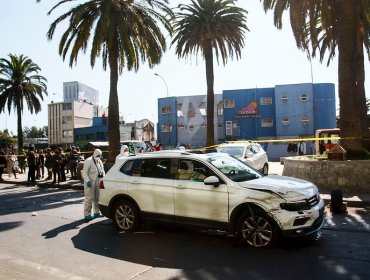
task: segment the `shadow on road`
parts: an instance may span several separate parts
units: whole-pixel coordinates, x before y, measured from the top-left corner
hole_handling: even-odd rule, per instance
[[[368,273],[364,268],[361,257],[366,262],[370,256],[368,252],[365,256],[341,250],[342,239],[335,239],[333,233],[324,231],[317,239],[311,239],[288,241],[284,240],[277,248],[269,249],[257,249],[248,247],[244,244],[238,244],[234,238],[217,232],[197,231],[165,226],[151,225],[143,227],[142,231],[134,233],[117,232],[109,219],[89,225],[81,229],[77,235],[72,238],[74,246],[81,250],[107,257],[153,267],[161,267],[175,269],[181,269],[183,275],[178,279],[289,279],[288,275],[293,279],[367,279]],[[348,258],[360,258],[359,263],[355,262],[351,265],[358,266],[355,270],[353,267],[347,269]]]
[[[24,188],[20,189],[19,187],[8,187],[2,189],[0,195],[1,202],[0,207],[0,216],[5,215],[12,213],[17,213],[37,211],[52,209],[65,206],[67,204],[79,204],[83,202],[83,193],[80,191],[70,190],[66,190],[42,188]],[[19,191],[16,189],[19,188]]]
[[[69,230],[78,229],[78,227],[85,223],[84,219],[80,219],[82,220],[75,221],[69,224],[66,224],[62,226],[56,228],[42,234],[45,238],[46,239],[52,238],[56,237],[59,233],[62,233]]]
[[[19,221],[15,222],[10,222],[0,223],[0,232],[1,232],[13,229],[18,227],[22,225],[24,223],[22,222]]]

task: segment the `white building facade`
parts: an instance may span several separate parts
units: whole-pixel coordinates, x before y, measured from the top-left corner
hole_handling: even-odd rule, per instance
[[[93,121],[93,117],[98,117],[103,115],[107,111],[106,107],[98,106],[99,97],[99,93],[98,91],[79,82],[75,81],[73,82],[67,82],[63,83],[63,102],[54,103],[48,104],[48,140],[50,146],[61,146],[67,148],[74,144],[74,134],[73,132],[75,128],[87,127],[92,126]]]
[[[81,101],[95,105],[99,105],[99,91],[88,86],[80,82],[76,81],[71,81],[73,82],[64,82],[63,85],[63,98],[64,102],[69,102],[78,100]]]
[[[68,147],[74,143],[74,135],[73,130],[76,128],[87,127],[92,126],[93,117],[101,116],[105,112],[106,108],[101,107],[84,102],[78,101],[74,101],[70,102],[64,102],[48,104],[48,138],[50,146],[57,146]]]

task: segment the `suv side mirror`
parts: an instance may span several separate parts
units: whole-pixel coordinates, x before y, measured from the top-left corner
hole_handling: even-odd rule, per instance
[[[220,183],[219,179],[215,176],[210,176],[204,179],[204,184],[207,185],[213,185],[214,187],[218,187]]]

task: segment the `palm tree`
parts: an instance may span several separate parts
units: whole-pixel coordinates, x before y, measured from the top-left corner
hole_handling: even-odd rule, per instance
[[[24,55],[16,56],[18,55],[9,54],[10,60],[4,58],[0,59],[0,112],[5,110],[7,106],[9,114],[13,108],[17,112],[18,140],[18,148],[19,150],[23,149],[22,113],[25,105],[32,114],[35,112],[36,114],[41,111],[41,105],[40,100],[43,101],[43,94],[47,95],[47,87],[45,83],[48,80],[39,74],[40,69],[38,65],[34,63],[31,59]]]
[[[179,11],[175,13],[174,34],[172,45],[176,44],[176,53],[179,58],[189,56],[200,52],[205,61],[206,69],[207,93],[207,135],[206,146],[214,145],[214,70],[213,66],[214,54],[218,63],[220,57],[225,66],[229,56],[231,59],[235,55],[236,59],[241,58],[241,50],[244,46],[244,32],[249,31],[246,25],[246,17],[247,11],[234,5],[235,0],[192,0],[190,5],[179,4]]]
[[[91,38],[92,44],[90,54],[90,63],[93,68],[97,57],[102,57],[103,69],[110,68],[110,81],[108,137],[111,151],[108,160],[113,162],[120,149],[119,116],[119,107],[117,87],[118,77],[124,69],[138,71],[140,63],[147,61],[150,68],[159,63],[166,46],[165,38],[157,23],[161,23],[170,35],[172,31],[171,22],[173,14],[168,5],[168,0],[143,0],[139,1],[129,0],[90,0],[72,8],[66,13],[57,18],[51,25],[46,36],[51,40],[57,25],[66,19],[69,19],[69,25],[61,38],[59,45],[59,53],[64,61],[70,50],[69,63],[71,67],[76,64],[79,52],[86,53]],[[62,0],[50,10],[49,14],[60,5],[75,0]]]
[[[290,22],[298,48],[308,52],[314,57],[318,50],[321,63],[328,53],[328,65],[338,49],[338,60],[340,115],[341,136],[345,139],[340,143],[350,152],[357,152],[362,150],[364,146],[364,139],[368,138],[368,130],[366,120],[366,107],[364,82],[365,78],[364,65],[364,46],[369,54],[370,42],[370,0],[347,1],[337,0],[324,1],[320,0],[262,0],[265,11],[274,9],[274,23],[277,28],[282,29],[282,16],[284,11],[290,9]]]

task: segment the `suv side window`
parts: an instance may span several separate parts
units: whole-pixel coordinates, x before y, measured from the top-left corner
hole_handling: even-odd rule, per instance
[[[259,153],[260,152],[260,148],[256,145],[254,145],[253,144],[252,149],[254,152],[255,153]]]
[[[250,145],[249,145],[246,150],[247,155],[249,152],[255,154],[255,152],[252,146]]]
[[[145,177],[157,178],[170,179],[170,175],[171,159],[160,159],[140,159],[129,161],[121,167],[120,171],[130,176]]]
[[[200,182],[203,182],[206,177],[213,176],[217,176],[215,173],[202,163],[194,160],[179,160],[175,179],[180,180],[188,180]]]

